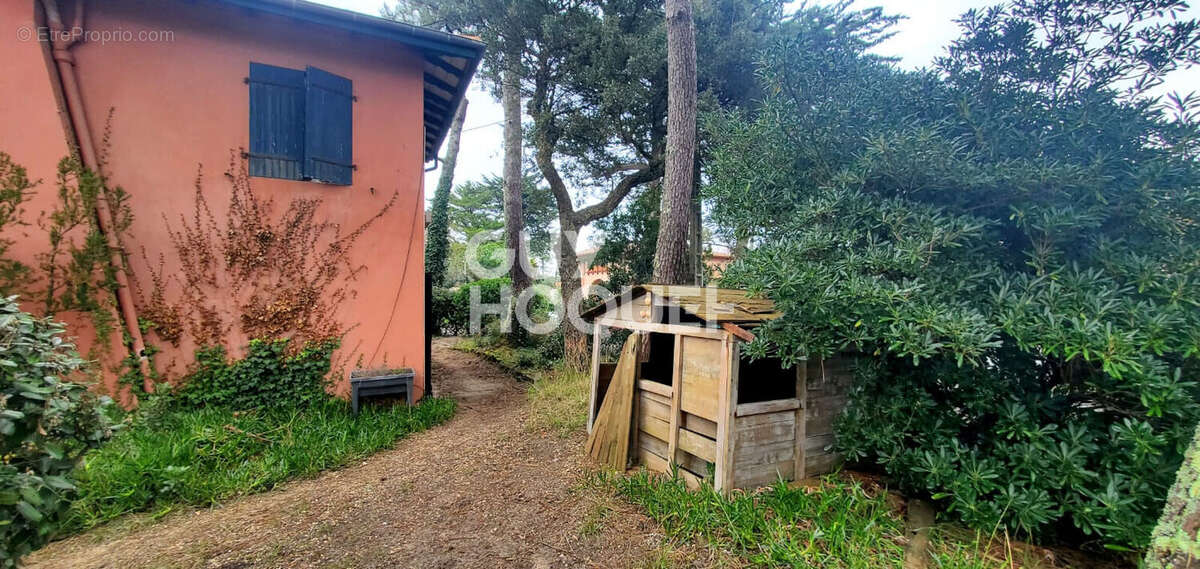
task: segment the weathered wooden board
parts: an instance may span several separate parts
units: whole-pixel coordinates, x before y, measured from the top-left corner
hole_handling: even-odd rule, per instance
[[[749,466],[737,469],[735,477],[735,487],[749,489],[773,484],[781,477],[785,480],[793,480],[794,461],[788,460],[783,462],[772,464]]]
[[[664,421],[669,419],[670,413],[669,402],[663,401],[660,396],[650,392],[640,391],[638,393],[639,410],[644,414],[648,414]]]
[[[809,476],[818,476],[832,472],[837,469],[841,462],[841,458],[839,455],[827,453],[828,454],[811,454],[807,457],[805,469]]]
[[[686,429],[678,429],[678,448],[681,450],[696,456],[708,462],[715,462],[716,458],[716,445],[715,440]]]
[[[783,399],[740,404],[737,406],[736,415],[740,417],[768,413],[773,413],[798,409],[800,406],[800,400],[795,398]]]
[[[810,454],[821,454],[826,452],[826,448],[833,444],[836,437],[832,434],[825,435],[811,436],[807,437],[804,443],[805,451]]]
[[[770,464],[775,464],[787,461],[794,462],[795,446],[791,439],[750,447],[736,447],[735,452],[734,468],[738,470],[749,467]]]
[[[670,467],[665,458],[668,452],[668,446],[666,442],[643,431],[639,433],[638,448],[640,462],[653,472],[670,473]],[[703,478],[708,474],[710,464],[694,456],[681,451],[676,453],[676,463],[682,476],[685,473],[692,475],[697,481]],[[640,453],[648,453],[657,459],[645,460]]]
[[[669,436],[669,424],[660,418],[651,416],[645,413],[640,413],[637,420],[639,429],[663,441],[667,441]]]
[[[672,396],[672,386],[661,383],[645,379],[639,379],[637,382],[637,386],[639,390],[650,392],[665,398],[670,399]]]
[[[667,452],[667,443],[653,435],[644,431],[639,431],[639,449],[650,452],[666,460]]]
[[[682,355],[681,370],[681,381],[683,390],[681,394],[681,407],[683,411],[714,421],[718,420],[719,383],[722,366],[727,362],[722,362],[723,346],[722,341],[695,337],[683,337],[681,344]]]
[[[711,439],[715,439],[717,434],[717,426],[715,422],[689,413],[682,413],[682,427],[707,437]]]
[[[794,443],[795,429],[794,414],[788,414],[787,419],[750,426],[739,426],[735,434],[735,448],[751,447],[775,444],[780,441],[786,441]]]
[[[628,463],[633,407],[634,386],[636,367],[636,352],[639,334],[632,334],[624,346],[610,387],[601,405],[594,424],[593,432],[589,435],[586,446],[589,455],[600,463],[623,471]]]

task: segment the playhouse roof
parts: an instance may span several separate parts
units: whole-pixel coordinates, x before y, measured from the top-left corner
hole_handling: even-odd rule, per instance
[[[592,319],[622,303],[648,293],[663,300],[666,304],[678,306],[684,311],[706,321],[720,323],[757,324],[779,318],[782,314],[770,299],[752,296],[747,290],[677,285],[644,284],[632,286],[616,298],[616,305],[599,305],[582,313],[583,318]]]

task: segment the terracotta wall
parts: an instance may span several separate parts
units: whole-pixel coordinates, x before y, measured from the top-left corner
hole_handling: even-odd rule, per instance
[[[107,175],[130,194],[135,220],[125,240],[144,304],[151,285],[146,265],[163,258],[171,275],[177,260],[166,233],[167,225],[192,212],[196,168],[204,167],[203,193],[221,222],[232,191],[224,175],[232,153],[248,146],[248,88],[244,81],[251,61],[299,69],[311,65],[353,80],[357,100],[353,111],[354,185],[334,186],[298,181],[252,178],[255,193],[274,202],[278,213],[295,197],[322,199],[318,216],[349,232],[380,211],[395,192],[398,202],[359,238],[351,252],[351,265],[364,267],[350,287],[353,292],[335,315],[350,329],[335,357],[341,394],[348,390],[347,373],[355,367],[406,366],[416,369],[418,386],[423,383],[423,161],[422,76],[419,55],[399,45],[204,0],[169,2],[142,0],[94,0],[85,3],[87,30],[120,30],[138,36],[142,31],[171,32],[169,41],[88,42],[73,49],[87,111],[94,130],[102,130],[111,109]],[[6,149],[42,178],[53,179],[53,163],[66,152],[42,53],[37,42],[13,43],[6,29],[0,47],[4,60],[17,64],[19,81],[0,73],[0,150]],[[179,377],[191,361],[195,346],[186,338],[177,349],[150,335],[146,340],[165,350],[158,357],[158,368],[169,377]],[[31,2],[3,2],[0,21],[29,17]],[[228,345],[238,351],[248,342],[235,325]],[[234,318],[234,307],[224,306],[225,318]]]

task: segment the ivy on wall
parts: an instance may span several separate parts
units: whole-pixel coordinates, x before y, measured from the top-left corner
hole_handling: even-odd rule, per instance
[[[155,264],[148,261],[151,288],[142,313],[144,329],[176,347],[186,333],[197,346],[221,346],[235,326],[249,338],[265,339],[291,338],[290,346],[297,350],[341,338],[348,326],[337,318],[339,306],[354,294],[351,284],[365,267],[354,262],[349,254],[359,237],[394,206],[399,194],[394,194],[377,212],[348,234],[337,224],[320,218],[322,199],[294,197],[277,216],[274,200],[260,196],[252,186],[244,161],[234,158],[225,174],[232,190],[227,210],[219,216],[204,194],[204,177],[201,169],[195,178],[192,211],[167,224],[166,231],[177,262],[171,263],[161,254]]]

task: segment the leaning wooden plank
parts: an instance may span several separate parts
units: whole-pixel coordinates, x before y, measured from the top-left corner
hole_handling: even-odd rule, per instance
[[[632,334],[623,347],[612,382],[604,398],[594,424],[593,432],[589,435],[586,446],[589,455],[600,463],[615,469],[624,470],[628,461],[635,376],[637,361],[637,350],[639,343],[639,334]]]

